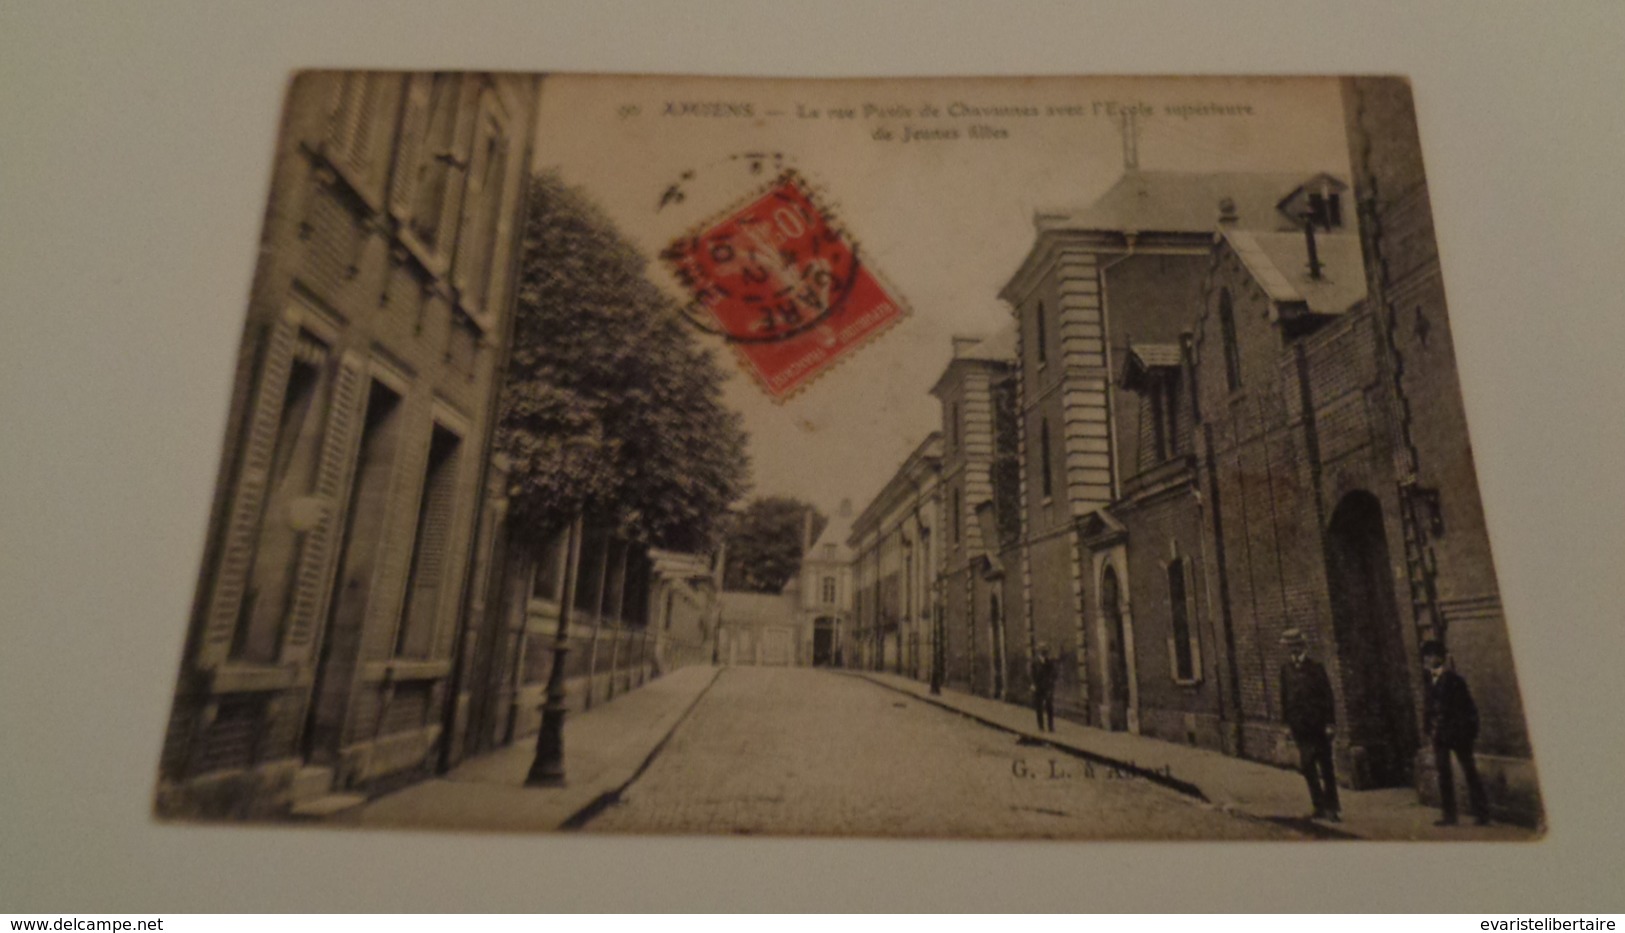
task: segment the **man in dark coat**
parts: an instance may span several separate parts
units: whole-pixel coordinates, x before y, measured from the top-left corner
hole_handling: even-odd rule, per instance
[[[1051,657],[1048,645],[1039,645],[1037,658],[1033,661],[1033,702],[1037,718],[1039,731],[1055,732],[1054,693],[1057,673],[1055,660]]]
[[[1307,640],[1300,630],[1293,628],[1282,633],[1281,642],[1291,658],[1280,671],[1281,706],[1284,720],[1290,731],[1300,756],[1300,769],[1308,785],[1314,812],[1311,818],[1340,822],[1340,803],[1332,752],[1332,737],[1335,732],[1335,705],[1330,680],[1323,666],[1309,657]]]
[[[1432,741],[1437,767],[1443,817],[1434,825],[1449,826],[1458,824],[1458,815],[1451,755],[1459,761],[1469,792],[1471,806],[1478,826],[1490,823],[1487,796],[1475,764],[1474,749],[1479,727],[1478,712],[1465,680],[1446,664],[1446,652],[1441,641],[1429,640],[1422,645],[1421,654],[1427,680],[1425,693],[1424,726]]]

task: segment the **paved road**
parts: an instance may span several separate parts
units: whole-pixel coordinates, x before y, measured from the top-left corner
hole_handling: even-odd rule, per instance
[[[1228,816],[1147,781],[1117,776],[1046,748],[1017,745],[1015,737],[854,677],[822,670],[738,667],[726,669],[645,772],[616,803],[582,827],[587,831],[699,833],[830,834],[1060,838],[1294,838],[1289,829]]]

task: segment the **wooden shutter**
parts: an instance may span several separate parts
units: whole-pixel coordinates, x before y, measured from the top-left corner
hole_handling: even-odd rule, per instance
[[[409,583],[409,591],[396,653],[407,657],[427,657],[431,654],[440,602],[439,598],[452,531],[460,438],[437,427],[434,435],[421,503],[422,510]]]
[[[285,316],[274,324],[264,338],[266,342],[258,380],[248,410],[248,423],[241,440],[241,465],[228,507],[229,511],[221,551],[214,573],[197,663],[204,668],[216,666],[229,656],[259,533],[282,404],[297,345],[298,326],[292,318]]]
[[[482,94],[476,114],[475,130],[468,159],[468,169],[457,230],[453,271],[453,284],[466,295],[479,264],[478,229],[484,190],[496,128],[490,104],[490,93]]]
[[[290,607],[283,653],[284,661],[299,661],[309,653],[318,619],[324,614],[331,588],[336,554],[334,542],[342,539],[341,519],[355,459],[366,379],[364,362],[357,354],[347,353],[338,362],[312,494],[321,502],[321,515],[303,542]]]
[[[428,149],[428,122],[430,97],[435,77],[426,73],[409,77],[406,92],[407,97],[395,154],[390,193],[390,209],[398,217],[411,219],[414,203],[423,174],[423,161],[433,155]]]

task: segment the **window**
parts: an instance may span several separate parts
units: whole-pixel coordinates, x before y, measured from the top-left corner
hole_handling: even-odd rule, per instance
[[[949,421],[949,442],[948,446],[950,451],[956,449],[959,445],[959,432],[960,412],[958,402],[950,404]]]
[[[1037,361],[1041,367],[1047,360],[1047,335],[1046,310],[1043,302],[1039,302],[1036,307],[1035,346]]]
[[[482,308],[488,293],[494,267],[494,258],[499,246],[497,233],[506,178],[508,143],[503,122],[498,114],[494,95],[487,93],[481,108],[478,128],[470,158],[466,192],[464,196],[463,223],[457,242],[457,283],[470,307]]]
[[[279,418],[271,449],[269,470],[266,480],[267,496],[261,510],[246,591],[243,595],[231,649],[232,659],[263,663],[274,662],[281,643],[284,621],[291,604],[300,549],[300,535],[282,519],[295,499],[309,494],[319,439],[321,418],[310,417],[317,398],[324,388],[328,347],[308,333],[300,330],[283,392]]]
[[[1051,459],[1051,440],[1047,421],[1041,421],[1040,426],[1040,463],[1042,496],[1047,500],[1051,498],[1053,493],[1053,481]]]
[[[1177,455],[1180,451],[1178,421],[1178,407],[1180,391],[1179,371],[1170,371],[1156,382],[1148,399],[1153,409],[1153,440],[1156,459],[1160,462]]]
[[[453,172],[461,168],[456,145],[457,105],[462,92],[461,79],[458,74],[436,74],[432,78],[428,96],[424,138],[411,211],[411,223],[414,234],[432,251],[439,248]]]
[[[1200,653],[1195,626],[1189,561],[1181,557],[1176,557],[1165,565],[1170,605],[1170,627],[1169,642],[1171,674],[1176,681],[1190,683],[1199,680]]]
[[[1228,289],[1221,289],[1219,299],[1219,315],[1224,349],[1225,369],[1228,389],[1235,392],[1241,385],[1241,364],[1231,294]]]
[[[396,657],[427,658],[431,656],[438,618],[441,590],[450,551],[456,485],[455,477],[461,438],[437,424],[433,430],[421,498],[405,601],[395,647]]]
[[[1308,194],[1308,223],[1329,230],[1341,227],[1341,208],[1340,195],[1335,192],[1327,191]]]
[[[953,540],[957,544],[961,539],[962,532],[961,519],[961,499],[959,490],[957,487],[952,490],[950,498],[951,512],[951,523]]]
[[[822,581],[822,601],[827,604],[832,604],[836,602],[836,579],[832,576],[825,576]]]

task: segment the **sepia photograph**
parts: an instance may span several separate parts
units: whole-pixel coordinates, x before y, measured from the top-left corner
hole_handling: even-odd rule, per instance
[[[287,85],[198,574],[156,776],[153,810],[161,821],[351,829],[1002,839],[1530,841],[1545,834],[1544,807],[1508,631],[1531,622],[1504,613],[1468,432],[1412,87],[1402,76],[794,79],[356,70],[298,72]]]

